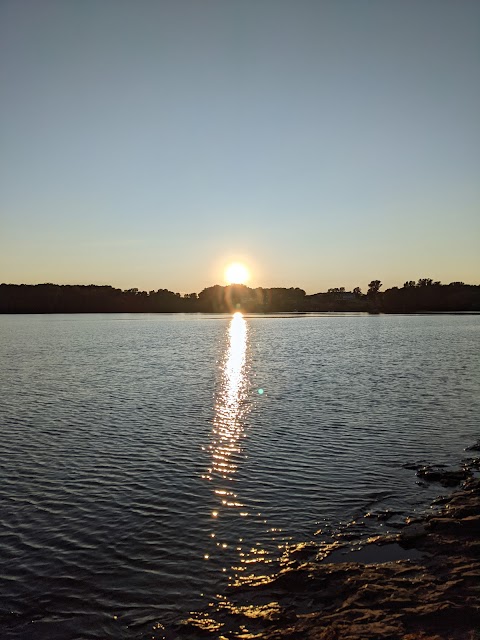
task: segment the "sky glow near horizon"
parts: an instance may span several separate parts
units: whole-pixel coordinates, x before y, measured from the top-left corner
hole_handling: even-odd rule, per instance
[[[379,278],[387,287],[423,277],[480,284],[480,208],[480,2],[434,0],[296,0],[177,0],[128,2],[121,0],[4,0],[0,7],[0,80],[4,95],[0,119],[0,282],[22,283],[107,284],[122,288],[167,289],[186,293],[224,282],[225,266],[235,261],[248,266],[251,286],[298,286],[311,293],[338,286],[367,288],[368,281]]]

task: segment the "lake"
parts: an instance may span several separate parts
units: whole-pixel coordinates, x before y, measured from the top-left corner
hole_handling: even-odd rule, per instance
[[[427,509],[432,497],[446,491],[438,485],[422,485],[409,465],[420,462],[458,466],[468,447],[480,437],[480,315],[382,315],[342,314],[274,316],[87,314],[0,316],[0,518],[0,627],[2,640],[48,640],[173,638],[171,625],[222,596],[228,585],[255,575],[274,573],[283,552],[297,542],[327,540],[360,520],[365,534],[388,530],[389,523],[365,515],[390,510],[399,518]]]

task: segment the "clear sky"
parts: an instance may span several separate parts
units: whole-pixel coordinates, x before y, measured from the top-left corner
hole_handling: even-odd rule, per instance
[[[300,286],[310,294],[334,286],[363,287],[378,277],[387,287],[420,277],[480,284],[480,1],[465,0],[2,0],[0,7],[0,282],[96,284],[192,292],[223,281],[223,266],[232,259],[245,261],[252,270],[251,286]]]

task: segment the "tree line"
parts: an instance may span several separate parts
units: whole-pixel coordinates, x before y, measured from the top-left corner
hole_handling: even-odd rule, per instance
[[[480,285],[471,285],[460,282],[442,284],[429,278],[421,278],[417,282],[408,281],[400,288],[395,286],[383,292],[381,280],[373,280],[369,283],[367,293],[362,293],[360,286],[346,292],[345,287],[333,287],[324,292],[309,295],[301,288],[253,288],[238,284],[225,286],[215,285],[204,289],[199,293],[180,294],[164,289],[140,291],[136,288],[122,290],[109,286],[87,285],[64,285],[50,284],[28,285],[0,284],[0,313],[144,313],[175,313],[179,312],[230,313],[236,310],[259,313],[286,312],[352,311],[376,313],[394,313],[480,311]]]

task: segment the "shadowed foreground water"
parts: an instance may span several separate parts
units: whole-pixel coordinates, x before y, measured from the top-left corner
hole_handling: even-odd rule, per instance
[[[402,465],[421,461],[456,465],[466,455],[462,449],[480,436],[479,316],[383,316],[345,315],[309,317],[118,315],[0,316],[0,470],[0,627],[2,639],[54,640],[163,638],[163,629],[220,596],[227,585],[254,573],[272,572],[286,545],[316,537],[319,541],[370,511],[389,509],[403,513],[425,508],[440,488],[417,485],[414,473]],[[366,532],[389,525],[368,517],[361,522]]]

